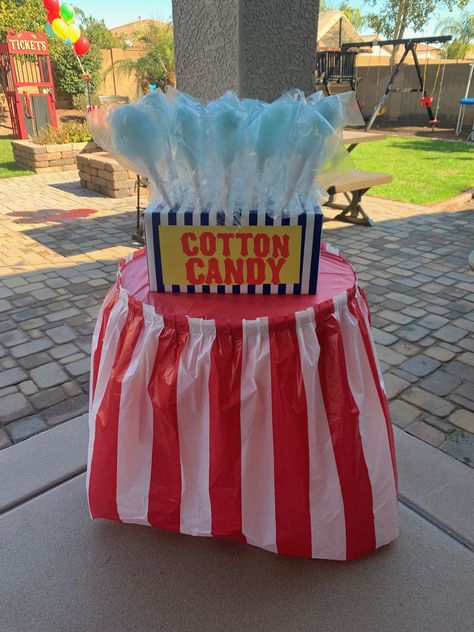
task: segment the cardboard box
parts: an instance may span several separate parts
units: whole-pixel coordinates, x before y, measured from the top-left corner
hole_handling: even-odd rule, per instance
[[[173,292],[295,294],[316,294],[322,223],[322,210],[318,207],[291,218],[280,218],[278,222],[263,212],[252,211],[235,215],[233,225],[228,221],[223,213],[213,213],[179,209],[167,209],[158,203],[149,206],[145,212],[145,229],[150,287],[150,291]]]

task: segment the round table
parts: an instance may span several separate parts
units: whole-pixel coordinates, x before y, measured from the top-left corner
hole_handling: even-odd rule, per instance
[[[89,504],[92,517],[149,525],[188,534],[231,538],[281,554],[341,560],[356,558],[395,539],[398,534],[397,477],[388,404],[370,330],[368,305],[351,266],[323,243],[317,295],[166,294],[149,292],[145,251],[139,250],[120,264],[117,281],[107,295],[98,318],[92,345],[89,452],[87,482]]]

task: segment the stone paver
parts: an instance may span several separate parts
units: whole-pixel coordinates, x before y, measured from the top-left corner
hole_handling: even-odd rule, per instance
[[[17,384],[23,381],[27,378],[27,374],[23,369],[19,368],[13,368],[0,372],[0,388],[2,388]]]
[[[59,384],[66,382],[68,379],[67,375],[64,371],[58,364],[51,362],[40,367],[33,369],[30,374],[32,379],[40,389],[48,389]]]
[[[405,371],[407,371],[418,377],[423,377],[431,373],[440,366],[440,362],[433,359],[424,355],[418,355],[411,358],[401,365],[400,368]]]
[[[438,370],[430,375],[420,383],[421,387],[439,396],[445,396],[462,383],[462,379],[449,374],[442,370]]]
[[[411,434],[436,447],[442,444],[445,438],[445,434],[441,431],[430,425],[422,421],[415,421],[415,422],[406,427],[406,431]]]
[[[4,429],[0,428],[0,449],[8,447],[12,445],[10,438],[7,433]]]
[[[0,399],[0,424],[4,424],[21,418],[32,413],[33,411],[31,404],[23,394],[19,393],[12,393]]]
[[[389,399],[393,399],[410,386],[409,382],[391,373],[386,374],[384,379],[386,392]]]
[[[392,422],[401,428],[405,428],[421,415],[420,409],[399,399],[397,399],[390,402],[390,409]]]
[[[6,431],[13,442],[21,441],[41,432],[48,428],[45,423],[40,417],[35,415],[14,422],[6,426]]]
[[[449,435],[447,439],[440,447],[440,449],[454,457],[473,467],[474,467],[474,435],[471,433],[459,430]]]
[[[450,416],[449,421],[457,427],[470,433],[474,434],[474,413],[468,410],[458,409]]]
[[[0,447],[25,438],[26,430],[13,432],[14,425],[28,417],[28,428],[36,433],[87,411],[91,335],[100,305],[115,277],[118,261],[134,249],[130,237],[135,229],[135,199],[111,199],[80,188],[76,171],[3,180],[0,189],[0,381]],[[366,197],[365,207],[376,223],[372,228],[328,221],[324,226],[324,238],[336,247],[355,265],[371,307],[374,337],[380,359],[394,424],[466,463],[474,466],[473,418],[474,407],[474,274],[466,264],[474,242],[474,211],[442,212],[419,206]],[[69,211],[91,208],[96,212],[84,217]]]

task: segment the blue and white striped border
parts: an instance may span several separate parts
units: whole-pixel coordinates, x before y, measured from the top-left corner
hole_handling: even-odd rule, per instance
[[[317,207],[310,211],[289,217],[279,217],[275,219],[263,211],[252,211],[242,212],[235,217],[232,225],[224,212],[213,212],[175,208],[166,211],[161,204],[149,206],[144,215],[150,291],[185,293],[280,294],[316,294],[322,227],[322,211]],[[221,225],[261,226],[282,225],[302,225],[301,259],[300,268],[301,274],[299,283],[293,284],[231,285],[210,286],[204,285],[164,285],[161,265],[158,227],[162,225],[216,226]]]

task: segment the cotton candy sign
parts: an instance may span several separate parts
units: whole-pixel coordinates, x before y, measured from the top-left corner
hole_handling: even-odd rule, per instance
[[[145,225],[150,283],[150,291],[222,293],[308,294],[316,292],[322,219],[320,208],[289,218],[282,217],[278,223],[266,214],[253,211],[235,216],[233,225],[226,224],[229,218],[222,213],[199,213],[191,211],[167,210],[159,204],[150,206],[145,215]]]

